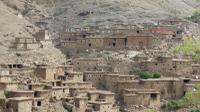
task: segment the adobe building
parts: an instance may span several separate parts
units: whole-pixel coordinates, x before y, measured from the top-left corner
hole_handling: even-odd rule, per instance
[[[120,28],[98,28],[93,32],[91,33],[90,31],[80,32],[62,32],[59,39],[60,41],[60,47],[68,49],[75,49],[79,51],[82,51],[94,49],[101,50],[105,49],[114,50],[126,49],[126,48],[138,50],[145,48],[151,48],[154,44],[154,39],[153,35],[149,35],[152,33],[148,30],[140,29],[134,30],[136,29]]]
[[[131,35],[127,36],[127,46],[129,49],[133,49],[138,50],[146,48],[149,49],[153,47],[154,43],[154,37],[151,35]]]
[[[68,82],[69,81],[79,82],[83,82],[83,72],[76,72],[72,71],[74,72],[67,72],[66,74]]]
[[[56,72],[54,71],[56,71],[54,67],[50,66],[39,66],[35,69],[35,73],[37,77],[47,80],[54,80],[56,76]]]
[[[18,90],[11,90],[7,91],[8,93],[7,99],[8,98],[19,97],[23,97],[34,98],[34,91]]]
[[[46,84],[46,87],[49,86],[47,87],[52,86],[53,87],[58,86],[62,86],[62,81],[60,80],[42,80],[41,82]]]
[[[138,105],[142,105],[146,107],[158,107],[160,104],[160,93],[155,90],[151,89],[125,89],[123,92],[123,101],[124,105],[129,106]]]
[[[44,99],[43,97],[36,97],[38,98],[34,98],[32,104],[32,111],[34,111],[45,112],[47,109],[46,104],[47,104]]]
[[[142,61],[139,66],[140,66],[140,68],[144,70],[151,71],[160,72],[162,76],[169,77],[175,77],[188,74],[191,70],[191,62],[189,60],[181,59],[173,59],[173,57],[169,56],[161,56],[157,57],[158,58],[152,60]]]
[[[119,112],[119,108],[114,104],[116,104],[115,101],[115,94],[111,92],[105,91],[96,90],[94,91],[90,91],[88,94],[89,98],[88,101],[89,99],[89,104],[94,106],[92,106],[93,111],[106,112]]]
[[[96,37],[88,37],[80,39],[79,38],[76,42],[76,48],[82,51],[82,50],[91,49],[102,49],[104,46],[104,38],[103,37],[99,37],[95,36]]]
[[[38,98],[42,97],[43,98],[45,102],[49,102],[51,97],[51,90],[47,89],[43,89],[45,90],[35,90],[34,95],[35,98],[37,98],[40,97]]]
[[[0,82],[0,90],[17,90],[18,88],[19,82],[12,81],[14,82]]]
[[[99,88],[104,88],[104,84],[103,83],[105,79],[105,76],[103,76],[107,73],[103,71],[102,72],[100,71],[85,71],[84,74],[84,81],[91,82],[94,87]]]
[[[131,71],[132,71],[135,61],[134,63],[132,60],[119,59],[115,60],[116,59],[112,60],[109,60],[108,62],[111,66],[112,68],[110,72],[112,72],[118,74],[129,74],[130,72]]]
[[[119,112],[119,107],[115,106],[114,106],[110,103],[103,101],[89,101],[89,104],[92,105],[91,112],[93,111],[104,112]]]
[[[32,83],[28,84],[28,90],[42,90],[47,86],[43,83]]]
[[[200,74],[200,64],[192,64],[192,74],[195,75],[199,76]]]
[[[0,82],[12,82],[14,77],[16,77],[16,75],[9,74],[7,75],[0,75]]]
[[[112,104],[115,104],[115,93],[109,92],[110,91],[96,90],[92,90],[88,92],[89,100],[92,101],[99,101],[97,100],[105,101]]]
[[[34,38],[16,38],[14,43],[13,44],[13,48],[17,50],[31,50],[36,49],[40,47],[40,44],[37,42],[36,41]]]
[[[63,86],[66,86],[70,88],[84,88],[90,90],[88,89],[93,89],[92,83],[88,82],[82,82],[68,81],[64,81],[66,82],[62,82]]]
[[[75,58],[77,59],[73,59],[74,71],[82,71],[80,72],[89,71],[96,71],[99,64],[101,64],[105,63],[103,58]]]
[[[33,35],[35,37],[36,41],[40,42],[41,41],[45,41],[50,40],[50,38],[48,30],[40,30]]]
[[[138,89],[140,86],[140,81],[138,80],[131,80],[127,81],[117,81],[115,82],[115,86],[113,87],[115,87],[114,91],[116,92],[118,96],[116,97],[120,97],[120,96],[122,93],[124,89]]]
[[[74,98],[75,106],[75,112],[85,112],[87,108],[88,100],[88,98],[86,97],[78,97],[78,96]]]
[[[8,63],[6,64],[1,64],[1,67],[5,69],[3,70],[7,70],[7,73],[8,75],[8,71],[10,75],[10,73],[9,69],[21,69],[25,67],[23,64],[19,63]]]
[[[116,92],[117,86],[116,86],[118,81],[127,81],[125,82],[131,81],[135,79],[135,76],[128,75],[122,74],[109,74],[105,75],[105,76],[104,80],[105,78],[104,82],[103,82],[106,89],[113,92]]]
[[[105,49],[117,50],[121,49],[125,49],[127,45],[127,37],[126,39],[125,35],[116,35],[118,36],[114,35],[113,37],[113,35],[110,37],[105,37],[104,39],[104,43]]]
[[[32,98],[24,97],[16,97],[14,98],[9,98],[7,103],[9,103],[7,105],[11,108],[12,108],[14,112],[32,112],[32,101],[33,99]]]
[[[56,80],[58,76],[62,75],[64,76],[67,71],[68,70],[72,71],[70,70],[74,69],[70,67],[72,66],[63,66],[65,65],[61,66],[57,66],[45,65],[38,65],[36,69],[35,68],[35,72],[36,76],[42,79],[47,80]]]
[[[187,75],[191,73],[192,69],[191,61],[186,59],[175,59],[171,60],[173,61],[173,67],[175,67],[175,71],[179,76],[183,75]]]
[[[87,94],[89,89],[85,88],[77,87],[71,87],[69,90],[70,93],[70,97],[77,97],[75,96],[83,97],[87,97]]]
[[[183,87],[184,81],[177,78],[161,78],[159,79],[141,79],[140,82],[141,80],[140,84],[142,88],[147,89],[154,89],[159,92],[160,92],[161,99],[176,99],[181,98],[184,94],[183,89],[184,91]]]
[[[51,99],[54,101],[56,101],[61,100],[64,96],[65,98],[67,94],[70,94],[68,93],[69,91],[68,87],[52,87],[51,95]],[[68,91],[66,91],[67,88]]]
[[[161,78],[159,79],[143,79],[127,80],[123,80],[109,79],[110,81],[108,82],[112,82],[111,81],[113,82],[109,84],[109,83],[106,85],[110,85],[108,89],[108,90],[116,92],[119,96],[117,96],[118,98],[122,94],[124,89],[154,89],[160,93],[161,100],[162,99],[176,99],[181,98],[184,94],[184,80],[176,78]]]

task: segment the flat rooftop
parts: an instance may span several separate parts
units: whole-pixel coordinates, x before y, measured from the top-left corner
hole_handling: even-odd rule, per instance
[[[18,102],[22,101],[26,101],[33,100],[33,98],[27,97],[14,97],[12,98],[8,98],[8,100],[13,101],[18,101]]]
[[[93,91],[89,91],[88,93],[93,94],[100,94],[111,95],[115,95],[115,93],[109,91],[99,90],[91,90]]]

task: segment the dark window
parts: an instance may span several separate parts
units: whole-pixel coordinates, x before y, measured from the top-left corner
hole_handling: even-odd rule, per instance
[[[158,98],[157,97],[157,94],[151,94],[151,98],[154,99]]]
[[[34,97],[38,97],[38,92],[34,92]]]
[[[91,43],[89,43],[89,47],[91,47]]]
[[[17,65],[13,64],[13,68],[17,68]]]
[[[40,100],[39,102],[38,100],[37,105],[37,106],[41,106],[42,105]]]
[[[116,46],[116,43],[113,43],[113,46]]]
[[[9,68],[12,68],[12,65],[8,65]]]
[[[184,79],[184,83],[191,83],[191,80],[189,79]]]
[[[29,85],[29,90],[32,90],[32,85]]]

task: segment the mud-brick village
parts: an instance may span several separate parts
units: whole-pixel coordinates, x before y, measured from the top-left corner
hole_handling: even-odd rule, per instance
[[[200,112],[200,10],[200,1],[196,0],[101,0],[43,0],[1,0],[0,3],[0,112]]]

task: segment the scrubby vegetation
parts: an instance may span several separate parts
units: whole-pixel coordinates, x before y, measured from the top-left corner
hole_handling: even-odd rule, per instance
[[[190,111],[193,112],[200,112],[200,109],[195,109],[197,110]]]
[[[184,97],[182,99],[175,101],[176,100],[172,100],[168,102],[163,105],[162,106],[163,109],[172,110],[176,110],[182,108],[188,108],[188,107],[200,105],[200,98],[199,100],[200,96],[200,84],[199,84],[197,85],[196,86],[196,91],[186,93]],[[196,110],[193,112],[197,112],[200,110]]]
[[[146,71],[138,69],[136,70],[134,70],[130,72],[130,75],[134,75],[133,74],[137,75],[141,78],[143,79],[156,78],[160,78],[161,76],[159,72],[154,72]]]
[[[4,96],[7,97],[9,96],[9,92],[8,91],[4,91]]]
[[[151,109],[148,109],[144,110],[144,112],[157,112],[155,110]]]
[[[186,18],[186,19],[196,23],[200,23],[200,10],[196,11],[195,11],[192,16]]]
[[[174,48],[171,50],[175,53],[179,53],[191,55],[194,62],[199,62],[200,60],[200,40],[195,40],[191,38],[186,38],[185,36],[184,42],[182,44],[178,45]]]

